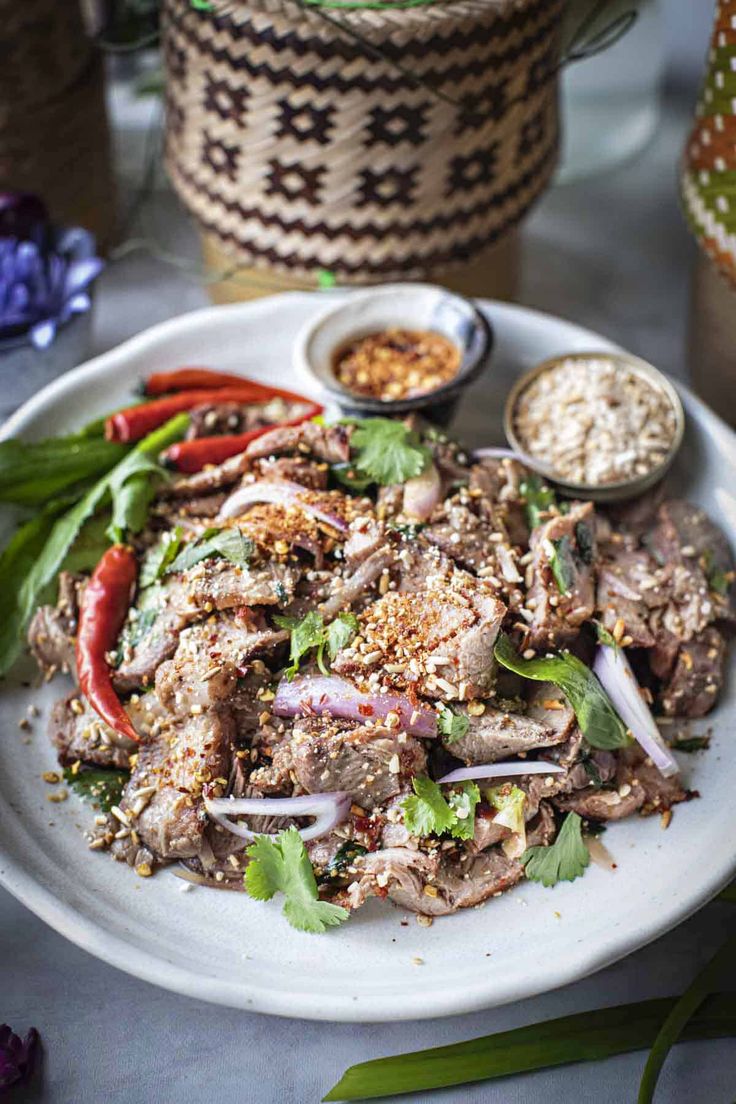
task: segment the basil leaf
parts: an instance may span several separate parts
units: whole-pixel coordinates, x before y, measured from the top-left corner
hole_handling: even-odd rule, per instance
[[[503,666],[528,679],[552,682],[563,691],[576,715],[579,726],[589,744],[599,749],[610,750],[626,746],[631,742],[626,729],[603,688],[593,672],[576,657],[567,652],[551,656],[525,660],[516,653],[509,639],[505,634],[500,634],[494,650],[495,659]]]
[[[456,742],[466,735],[470,724],[469,719],[465,714],[457,713],[448,705],[442,703],[438,716],[438,732],[445,737],[443,742],[450,745]]]

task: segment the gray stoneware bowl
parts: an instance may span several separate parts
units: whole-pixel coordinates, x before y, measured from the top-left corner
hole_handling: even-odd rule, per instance
[[[493,343],[492,329],[486,317],[467,299],[438,286],[415,283],[385,285],[369,290],[353,292],[344,300],[307,324],[298,335],[293,348],[293,365],[296,371],[317,382],[347,416],[403,415],[419,410],[431,421],[445,426],[453,416],[460,394],[482,371],[488,363]],[[455,377],[442,386],[424,394],[400,400],[382,400],[357,394],[343,387],[336,379],[333,369],[334,355],[348,342],[394,326],[443,334],[461,350],[460,368]]]
[[[522,459],[526,466],[537,472],[568,496],[600,502],[613,502],[635,497],[660,482],[670,467],[682,443],[685,426],[685,416],[681,400],[674,386],[664,374],[647,362],[628,354],[597,352],[576,352],[547,359],[519,377],[509,392],[504,411],[504,431],[511,448]],[[643,475],[603,485],[571,482],[561,479],[550,466],[524,449],[515,431],[515,409],[519,397],[535,378],[562,361],[604,359],[640,376],[660,391],[671,405],[675,420],[675,430],[672,442],[665,458],[659,465]]]

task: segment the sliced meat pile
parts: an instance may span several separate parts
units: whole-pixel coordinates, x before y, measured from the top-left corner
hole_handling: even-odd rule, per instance
[[[350,808],[344,819],[306,847],[322,897],[352,909],[374,895],[430,917],[479,905],[524,878],[523,847],[552,846],[564,816],[572,812],[591,822],[665,811],[691,796],[676,779],[665,779],[635,745],[611,752],[590,747],[564,694],[553,683],[530,681],[499,667],[493,651],[502,632],[526,660],[569,649],[590,666],[600,632],[625,649],[655,709],[668,716],[701,717],[716,705],[724,676],[728,632],[734,620],[734,563],[725,538],[703,511],[681,500],[647,499],[609,512],[586,502],[547,504],[535,519],[528,509],[527,471],[513,459],[472,459],[436,432],[424,438],[442,491],[420,521],[405,512],[403,485],[345,487],[344,466],[353,462],[350,427],[306,424],[265,433],[237,457],[167,485],[154,504],[148,529],[135,540],[143,571],[116,648],[108,654],[113,682],[141,743],[121,738],[94,713],[77,690],[65,693],[52,712],[50,734],[63,766],[129,771],[121,797],[106,817],[96,817],[94,846],[148,875],[157,865],[180,861],[205,881],[241,888],[247,843],[208,814],[204,799],[231,796],[256,800],[344,792]],[[519,775],[503,788],[486,779],[468,833],[410,832],[404,809],[418,779],[512,759],[550,769]],[[58,603],[37,610],[28,640],[43,674],[74,673],[74,645],[86,576],[60,575]],[[297,670],[351,689],[350,701],[334,692],[290,711],[274,710],[275,696]],[[241,432],[272,415],[254,408],[247,417],[226,404],[198,409],[191,432]],[[305,826],[305,817],[269,814],[249,819],[254,832]],[[207,552],[207,540],[234,527],[247,554],[234,555],[226,541]],[[177,541],[177,555],[150,575],[162,539]],[[510,793],[521,809],[518,824],[498,814]],[[401,699],[404,712],[385,706]]]

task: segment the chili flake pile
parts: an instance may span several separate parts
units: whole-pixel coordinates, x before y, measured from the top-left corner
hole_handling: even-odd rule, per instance
[[[460,351],[447,337],[435,332],[393,328],[367,335],[344,346],[337,353],[334,360],[335,377],[341,385],[352,392],[386,401],[393,401],[425,394],[452,380],[460,368]]]
[[[562,360],[536,376],[518,397],[514,418],[514,428],[524,451],[548,464],[561,479],[593,486],[609,484],[648,474],[665,460],[676,434],[676,419],[672,404],[665,393],[638,374],[605,357],[586,359],[573,358]]]

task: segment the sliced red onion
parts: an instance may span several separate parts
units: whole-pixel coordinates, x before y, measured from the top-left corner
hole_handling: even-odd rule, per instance
[[[593,667],[594,672],[609,696],[621,719],[645,752],[665,777],[671,777],[679,774],[679,765],[662,738],[650,710],[642,697],[638,683],[623,649],[599,645]]]
[[[388,693],[364,693],[347,680],[337,676],[301,676],[290,682],[284,678],[280,683],[273,704],[273,712],[280,716],[296,716],[301,713],[311,712],[315,713],[328,712],[334,717],[365,722],[369,720],[385,719],[388,713],[396,713],[399,718],[399,728],[409,734],[431,739],[437,735],[437,717],[435,711],[425,705],[415,705],[405,696]]]
[[[242,486],[231,495],[221,507],[219,515],[221,519],[241,516],[249,506],[265,502],[289,507],[295,506],[342,533],[348,532],[348,524],[336,514],[323,509],[308,500],[309,491],[301,485],[288,481],[263,480]]]
[[[472,459],[481,459],[485,458],[496,459],[512,459],[523,463],[522,457],[516,452],[510,449],[503,447],[483,447],[485,448],[475,449],[472,454]]]
[[[303,840],[308,841],[326,834],[346,819],[351,805],[351,797],[346,791],[312,794],[289,798],[204,798],[204,804],[208,814],[225,829],[244,839],[256,839],[259,835],[274,834],[254,832],[245,825],[231,820],[230,815],[302,817],[311,815],[315,818],[311,826],[298,830]]]
[[[564,772],[564,768],[558,764],[537,760],[527,762],[517,761],[492,763],[455,769],[439,779],[438,783],[446,783],[467,780],[500,777],[512,777],[536,774],[552,774]]]
[[[434,464],[430,463],[420,475],[407,481],[404,486],[403,495],[403,512],[410,517],[423,521],[427,519],[441,500],[442,492],[442,482],[438,471]]]

